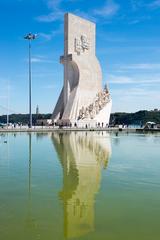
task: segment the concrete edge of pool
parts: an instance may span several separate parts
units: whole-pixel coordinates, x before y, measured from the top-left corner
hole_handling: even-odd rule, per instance
[[[43,127],[45,128],[31,128],[33,129],[25,128],[16,128],[10,129],[2,128],[0,129],[0,133],[20,132],[40,132],[44,133],[49,132],[68,132],[75,131],[73,132],[84,131],[89,131],[87,132],[93,131],[97,132],[102,131],[113,132],[117,132],[134,133],[153,133],[160,132],[160,129],[146,129],[146,130],[139,128],[141,129],[133,128],[126,128],[122,129],[116,128],[47,128]]]

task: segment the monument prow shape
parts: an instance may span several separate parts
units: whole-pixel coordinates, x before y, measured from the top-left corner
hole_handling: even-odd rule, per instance
[[[102,73],[100,65],[98,60],[96,56],[95,49],[96,44],[95,42],[96,28],[95,24],[89,21],[69,13],[66,13],[64,19],[65,20],[64,27],[64,55],[60,57],[60,61],[64,66],[64,85],[61,92],[57,103],[54,110],[52,117],[53,120],[62,124],[75,123],[80,126],[86,125],[86,123],[91,125],[98,124],[108,124],[112,105],[110,95],[107,88],[102,89]]]

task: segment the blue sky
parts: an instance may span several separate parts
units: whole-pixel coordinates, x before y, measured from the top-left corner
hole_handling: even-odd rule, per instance
[[[28,112],[28,69],[27,60],[28,54],[27,43],[22,37],[29,32],[38,33],[38,39],[33,42],[32,47],[33,97],[33,113],[38,103],[41,112],[52,112],[63,83],[63,67],[59,62],[59,56],[63,54],[63,16],[65,12],[70,12],[93,21],[97,24],[97,56],[101,64],[103,72],[103,83],[108,82],[113,101],[113,112],[120,111],[133,112],[142,109],[149,109],[160,108],[160,4],[160,0],[80,0],[0,0],[0,105],[0,115],[6,113],[6,110],[1,107],[7,107],[7,97],[9,94],[9,108],[16,113],[24,113]]]

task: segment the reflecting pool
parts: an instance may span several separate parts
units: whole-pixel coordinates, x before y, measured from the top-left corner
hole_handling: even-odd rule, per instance
[[[106,132],[81,132],[59,133],[55,132],[46,134],[38,133],[12,133],[0,135],[0,239],[5,240],[61,240],[65,239],[94,240],[158,240],[160,235],[159,221],[160,217],[160,135],[156,134],[110,134]]]

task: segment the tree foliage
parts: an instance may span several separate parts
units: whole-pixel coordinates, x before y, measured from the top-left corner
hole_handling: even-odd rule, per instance
[[[12,123],[22,124],[24,125],[29,123],[29,114],[11,114],[9,117],[9,122]],[[51,118],[51,114],[33,114],[32,117],[33,124],[35,124],[37,119],[49,119]],[[7,116],[5,115],[1,116],[0,117],[0,123],[6,123]]]
[[[122,113],[124,112],[115,113],[111,114],[111,116],[110,123],[113,124],[117,125],[117,124],[134,125],[143,125],[147,122],[150,121],[154,122],[158,124],[160,124],[160,111],[149,111],[143,110],[145,111],[139,111],[135,113]]]
[[[143,125],[147,122],[150,121],[160,124],[160,111],[147,111],[143,110],[145,111],[139,111],[135,113],[127,113],[123,112],[113,113],[111,114],[110,123],[110,124],[117,125],[121,124],[130,125]],[[27,114],[11,114],[9,117],[9,122],[12,123],[28,124],[29,122],[29,115]],[[50,119],[52,115],[53,114],[47,113],[49,114],[33,114],[32,116],[33,120],[33,124],[35,124],[37,119]],[[0,115],[0,123],[6,123],[6,119],[7,119],[6,115],[2,115],[1,117]]]

